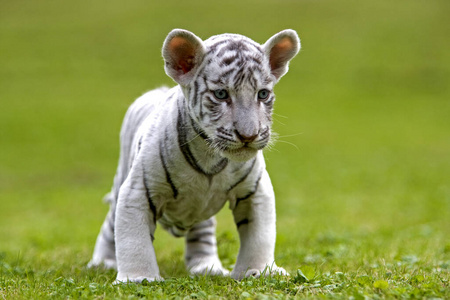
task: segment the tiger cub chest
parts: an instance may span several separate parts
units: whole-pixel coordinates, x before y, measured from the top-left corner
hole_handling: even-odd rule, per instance
[[[249,183],[252,179],[257,159],[242,163],[231,162],[227,160],[219,161],[212,165],[212,169],[207,169],[202,172],[192,166],[190,161],[183,156],[178,160],[166,161],[162,158],[161,178],[159,186],[155,187],[158,192],[155,193],[154,200],[160,209],[160,217],[159,221],[165,228],[175,228],[176,231],[181,232],[189,229],[194,225],[211,217],[218,213],[228,201],[232,201],[237,197],[247,194],[251,191],[253,184]],[[215,168],[216,173],[210,171]]]

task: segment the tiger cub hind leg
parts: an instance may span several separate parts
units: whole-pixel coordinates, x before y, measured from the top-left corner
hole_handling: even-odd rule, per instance
[[[114,212],[114,208],[111,206],[110,210],[107,215],[103,223],[99,234],[97,238],[92,258],[88,265],[89,268],[98,267],[103,267],[109,269],[117,269],[117,265],[115,251],[114,226],[114,221],[113,216]]]
[[[217,253],[217,243],[215,234],[216,222],[214,217],[213,217],[205,221],[199,223],[189,230],[186,236],[186,249],[185,260],[186,266],[191,275],[197,275],[226,276],[230,272],[223,267]]]

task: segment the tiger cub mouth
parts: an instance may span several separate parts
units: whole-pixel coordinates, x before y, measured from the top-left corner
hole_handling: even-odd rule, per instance
[[[224,149],[222,150],[223,156],[231,160],[238,161],[246,161],[254,157],[257,153],[259,149],[253,148],[247,145],[243,145],[242,147],[230,149],[231,148]]]

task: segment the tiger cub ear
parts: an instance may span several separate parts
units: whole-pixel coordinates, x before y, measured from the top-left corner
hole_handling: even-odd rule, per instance
[[[198,67],[202,61],[205,53],[205,48],[201,39],[189,31],[180,29],[174,29],[169,33],[164,42],[162,50],[162,55],[165,62],[165,70],[167,74],[179,84],[185,86],[189,84],[193,78]]]
[[[288,29],[280,32],[271,37],[263,46],[266,55],[269,59],[272,76],[273,74],[278,81],[288,70],[288,66],[289,62],[299,51],[301,46],[300,44],[300,40],[295,30]]]

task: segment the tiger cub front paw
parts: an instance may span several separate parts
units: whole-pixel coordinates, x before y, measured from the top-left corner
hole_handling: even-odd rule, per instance
[[[274,267],[267,267],[262,270],[256,269],[248,269],[247,271],[238,273],[234,271],[231,273],[231,277],[237,280],[241,280],[244,278],[253,277],[257,278],[261,277],[261,275],[266,277],[271,276],[278,275],[289,276],[289,273],[283,268],[276,266],[272,266]]]
[[[228,276],[230,272],[222,266],[220,261],[217,257],[211,256],[213,257],[201,257],[194,259],[189,260],[187,264],[187,268],[191,275],[198,275],[221,276]]]
[[[156,281],[164,281],[164,278],[160,276],[152,277],[147,277],[143,276],[133,277],[132,278],[128,277],[120,277],[118,276],[116,280],[112,283],[115,285],[121,284],[136,283],[142,283],[145,281],[151,282]]]

